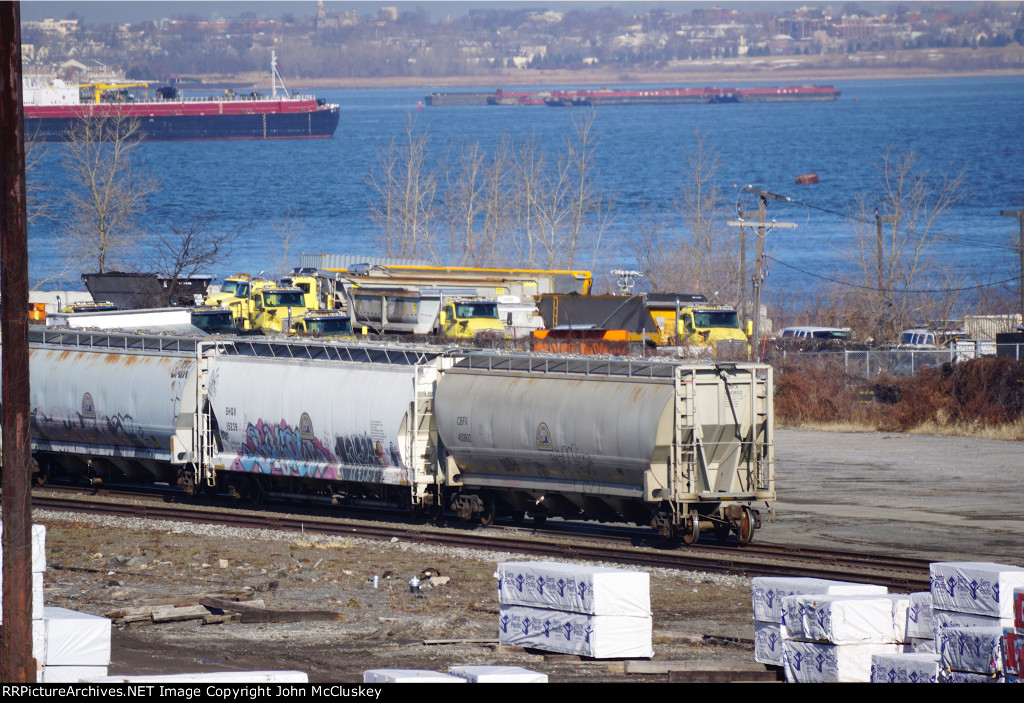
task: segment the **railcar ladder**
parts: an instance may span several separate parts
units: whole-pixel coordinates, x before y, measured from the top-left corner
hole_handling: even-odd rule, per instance
[[[216,472],[214,468],[215,442],[212,429],[212,411],[209,406],[208,389],[207,383],[209,375],[210,356],[201,349],[198,358],[197,390],[196,407],[195,438],[198,460],[195,466],[196,475],[195,480],[196,485],[203,485],[211,487],[216,486]]]
[[[680,502],[683,496],[697,494],[701,489],[701,485],[707,486],[706,461],[702,440],[702,432],[696,414],[696,391],[697,375],[681,367],[677,367],[675,373],[675,433],[673,445],[672,498],[673,505]],[[688,432],[691,438],[690,442],[684,443],[682,439]]]

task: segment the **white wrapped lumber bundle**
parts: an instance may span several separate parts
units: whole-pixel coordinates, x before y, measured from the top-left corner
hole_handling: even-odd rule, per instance
[[[784,659],[784,669],[787,681],[793,683],[868,683],[871,679],[872,656],[882,654],[894,654],[899,652],[901,645],[891,644],[864,644],[836,645],[785,639],[783,643]]]
[[[872,656],[871,674],[870,683],[937,683],[940,669],[939,655],[932,653],[896,653],[894,654],[876,654]]]
[[[933,608],[942,610],[976,614],[999,618],[1013,618],[1013,590],[1024,586],[1024,568],[988,562],[935,562],[930,565],[931,592]]]
[[[909,596],[891,595],[861,596],[812,594],[789,596],[784,599],[782,624],[788,638],[836,644],[902,644],[906,638],[907,611],[909,607]]]
[[[553,562],[506,562],[498,564],[497,573],[500,604],[517,605],[596,615],[647,617],[651,616],[649,575],[645,572]]]
[[[836,595],[875,595],[887,593],[887,588],[882,586],[824,579],[795,577],[755,577],[752,581],[752,601],[755,621],[780,623],[782,615],[782,600],[789,596],[811,594]]]
[[[651,616],[639,617],[608,615],[594,615],[513,605],[501,604],[499,615],[499,643],[595,658],[650,658],[653,654]]]

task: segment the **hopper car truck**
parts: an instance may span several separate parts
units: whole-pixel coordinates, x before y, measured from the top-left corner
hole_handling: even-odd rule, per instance
[[[775,498],[771,367],[761,364],[618,360],[470,351],[426,345],[364,344],[309,339],[209,338],[122,334],[30,327],[31,439],[39,483],[63,474],[93,482],[150,480],[180,485],[188,494],[225,494],[256,503],[271,495],[296,495],[347,505],[368,504],[435,513],[446,510],[486,524],[500,517],[616,521],[650,526],[663,536],[691,544],[703,531],[748,542]],[[360,402],[351,402],[350,389],[360,389]]]

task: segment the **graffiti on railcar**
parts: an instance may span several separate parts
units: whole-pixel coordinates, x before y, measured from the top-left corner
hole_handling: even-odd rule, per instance
[[[563,471],[574,468],[581,471],[587,470],[594,464],[591,455],[582,452],[574,443],[568,446],[563,445],[560,450],[554,452],[553,459]]]
[[[260,419],[247,425],[244,432],[245,438],[231,466],[231,471],[332,480],[354,480],[366,482],[381,482],[381,469],[403,466],[398,448],[390,441],[386,450],[381,440],[375,440],[368,433],[336,436],[333,453],[312,431],[312,422],[304,412],[298,427],[293,427],[283,420],[275,424]]]
[[[70,441],[132,446],[148,446],[159,447],[159,443],[155,437],[146,433],[136,422],[132,415],[121,413],[110,415],[98,415],[90,402],[86,413],[58,408],[51,409],[48,415],[37,408],[33,411],[30,417],[31,431],[39,437],[52,441]]]

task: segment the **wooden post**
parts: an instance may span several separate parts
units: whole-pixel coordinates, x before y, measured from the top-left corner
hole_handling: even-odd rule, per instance
[[[0,206],[0,298],[3,304],[0,313],[0,338],[3,346],[2,373],[3,591],[3,626],[0,635],[0,674],[5,683],[36,683],[35,665],[32,653],[31,615],[32,605],[31,531],[29,403],[27,221],[20,37],[20,3],[0,1],[0,178],[3,200]]]

